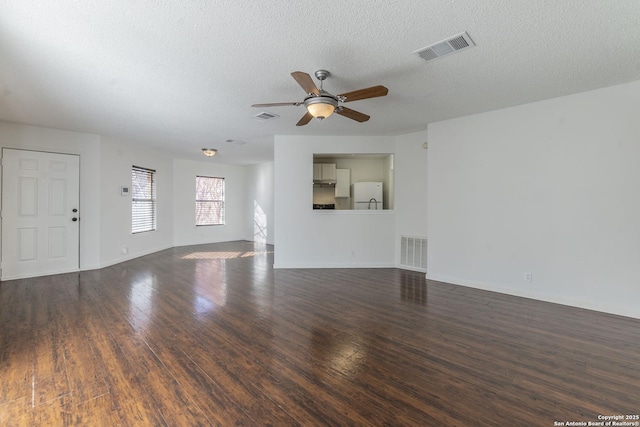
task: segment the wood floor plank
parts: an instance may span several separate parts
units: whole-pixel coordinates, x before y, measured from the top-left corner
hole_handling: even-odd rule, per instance
[[[50,325],[54,327],[55,334],[49,334],[49,338],[58,340],[54,345],[59,351],[54,358],[65,372],[66,380],[62,395],[70,394],[64,401],[73,405],[77,405],[108,393],[108,388],[104,378],[103,365],[95,357],[93,338],[87,330],[87,324],[92,321],[94,314],[91,309],[84,304],[80,297],[79,280],[73,281],[73,275],[69,275],[64,283],[56,286],[56,291],[47,298],[50,309]],[[78,275],[74,275],[77,280]]]
[[[163,422],[170,426],[177,425],[211,425],[210,421],[198,405],[191,398],[191,393],[180,384],[148,346],[145,341],[136,335],[118,338],[118,342],[130,366],[135,366],[141,371],[134,377],[135,389],[140,397],[149,407],[154,409],[162,418]]]
[[[94,338],[87,329],[86,324],[80,323],[84,317],[75,320],[79,322],[72,325],[67,322],[63,324],[66,329],[62,339],[62,343],[70,393],[73,397],[74,404],[78,405],[109,393],[108,385],[105,380],[104,363],[98,359],[95,350]]]
[[[57,282],[55,277],[48,276],[45,282],[38,286],[38,292],[33,292],[30,303],[34,306],[32,320],[32,329],[30,333],[34,345],[33,360],[32,389],[33,405],[47,404],[63,396],[70,394],[69,385],[64,358],[64,349],[60,336],[65,332],[59,325],[60,316],[59,292],[54,292],[60,282]]]
[[[33,344],[31,339],[21,334],[16,335],[8,334],[2,343],[2,355],[0,358],[0,387],[0,405],[23,398],[31,398],[31,387],[33,375]]]
[[[270,424],[281,426],[295,426],[299,424],[280,407],[264,395],[262,391],[253,386],[248,387],[235,377],[205,358],[198,358],[207,361],[203,368],[194,361],[192,357],[194,352],[193,346],[188,349],[189,353],[176,347],[159,350],[163,361],[170,364],[170,369],[176,373],[179,382],[189,389],[197,389],[203,391],[192,396],[198,405],[209,418],[219,425],[243,425],[247,426],[265,424],[265,420],[269,420]]]
[[[102,395],[94,397],[88,400],[83,400],[80,404],[74,405],[75,399],[70,399],[71,403],[66,407],[61,404],[61,409],[65,410],[68,415],[66,419],[69,420],[69,425],[81,425],[103,427],[130,425],[120,416],[114,403],[112,394],[108,392]]]
[[[93,426],[268,425],[280,426],[321,425],[439,426],[554,425],[554,421],[596,421],[599,414],[638,413],[640,400],[640,320],[424,280],[423,274],[395,269],[273,269],[273,246],[245,242],[230,242],[174,248],[99,270],[0,283],[0,425],[89,425]]]
[[[26,396],[21,398],[13,400],[0,404],[0,425],[8,427],[19,427],[32,425],[32,411],[31,396]]]

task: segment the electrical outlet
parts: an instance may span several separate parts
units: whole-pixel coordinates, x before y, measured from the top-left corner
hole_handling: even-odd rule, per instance
[[[532,282],[532,273],[530,272],[525,272],[523,276],[524,281],[528,282]]]
[[[351,252],[351,257],[355,257],[356,256],[356,252],[357,251],[353,250]]]

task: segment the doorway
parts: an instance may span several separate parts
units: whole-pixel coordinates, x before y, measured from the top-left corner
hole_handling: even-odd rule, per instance
[[[2,148],[2,208],[1,279],[5,280],[79,271],[79,156],[75,155]]]

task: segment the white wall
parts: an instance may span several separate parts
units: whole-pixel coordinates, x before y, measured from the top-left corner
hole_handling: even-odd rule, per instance
[[[403,135],[396,136],[396,153],[394,161],[396,224],[396,264],[400,264],[400,236],[404,235],[409,236],[427,237],[427,156],[428,150],[423,149],[423,143],[427,141],[427,130]]]
[[[100,187],[100,136],[92,134],[73,132],[47,128],[10,123],[0,121],[0,146],[2,147],[80,155],[80,268],[83,270],[96,268],[100,267],[100,234],[102,218],[100,206],[100,195],[95,189]]]
[[[245,240],[258,241],[265,237],[259,236],[262,233],[266,234],[266,243],[273,244],[275,232],[274,225],[274,162],[268,162],[245,167],[245,182],[246,186],[245,193]],[[260,232],[256,227],[258,224],[260,228]]]
[[[245,167],[215,164],[205,161],[199,162],[179,160],[157,151],[147,149],[136,142],[103,136],[4,122],[0,122],[0,147],[76,154],[80,156],[80,270],[100,268],[174,246],[247,239],[253,239],[254,201],[258,202],[266,217],[268,233],[267,242],[272,244],[274,239],[273,176],[273,162]],[[120,186],[131,186],[131,167],[134,165],[156,170],[158,196],[157,217],[157,231],[131,235],[131,198],[120,194]],[[225,226],[195,227],[194,223],[195,175],[217,176],[226,177],[226,222]]]
[[[393,137],[333,137],[275,136],[275,143],[275,247],[275,268],[328,267],[388,267],[394,265],[395,212],[391,211],[364,212],[360,211],[312,211],[313,153],[395,153],[395,142]]]
[[[174,190],[173,203],[174,230],[173,241],[176,246],[238,240],[245,239],[245,187],[244,168],[240,166],[226,165],[203,161],[191,161],[175,159],[173,163]],[[195,179],[197,175],[225,178],[225,224],[218,226],[195,226]]]
[[[380,157],[372,158],[343,158],[345,157],[325,162],[332,163],[336,163],[337,169],[348,169],[351,171],[350,175],[351,183],[358,182],[381,182],[386,180],[385,172],[385,159]]]
[[[640,119],[640,81],[627,84],[437,123],[429,124],[428,191],[428,272],[429,278],[635,317],[640,317],[640,174]],[[522,280],[525,272],[533,273],[533,282]]]
[[[173,247],[173,208],[174,198],[173,161],[171,157],[156,151],[147,149],[129,141],[106,137],[102,137],[100,154],[101,168],[100,204],[103,212],[100,228],[101,238],[100,237],[101,266],[106,266],[168,248]],[[157,231],[134,234],[131,233],[131,197],[120,195],[120,186],[131,186],[131,169],[133,165],[155,170],[157,187]]]

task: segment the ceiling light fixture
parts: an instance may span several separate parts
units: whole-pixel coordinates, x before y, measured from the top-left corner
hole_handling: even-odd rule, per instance
[[[209,148],[203,148],[202,151],[204,155],[208,157],[212,157],[216,155],[218,150],[217,149]]]
[[[307,110],[314,118],[323,119],[328,117],[332,115],[338,105],[338,101],[334,97],[328,96],[324,95],[319,96],[315,96],[305,99],[304,103]]]

